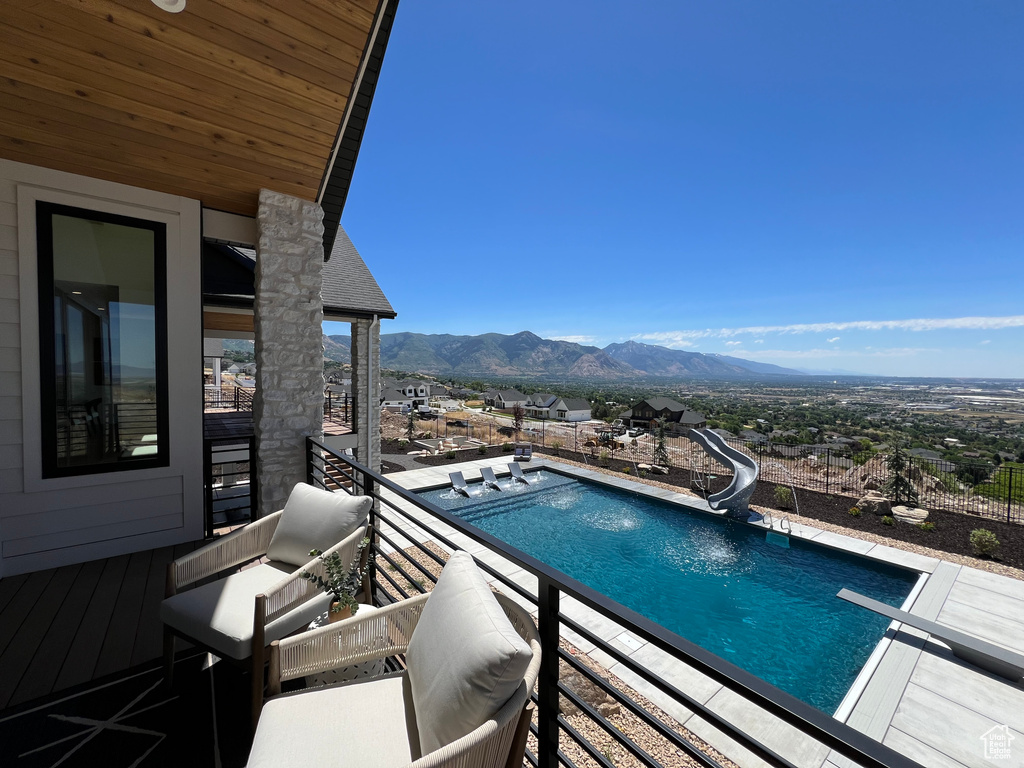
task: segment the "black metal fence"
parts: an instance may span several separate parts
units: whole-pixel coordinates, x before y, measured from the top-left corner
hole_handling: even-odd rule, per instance
[[[204,458],[204,497],[206,537],[212,537],[216,528],[243,524],[252,520],[257,506],[257,481],[253,466],[255,454],[255,438],[251,435],[246,437],[204,438],[203,454]]]
[[[235,384],[218,387],[208,387],[204,389],[204,410],[219,410],[252,411],[255,391],[254,387],[242,387]]]
[[[536,589],[524,587],[487,563],[495,559],[476,557],[480,569],[500,583],[502,591],[536,613],[543,655],[541,671],[533,697],[537,711],[525,764],[542,768],[577,767],[569,751],[587,757],[586,764],[615,768],[602,743],[613,743],[647,768],[663,766],[656,754],[679,756],[709,768],[722,766],[690,732],[640,700],[619,679],[587,664],[560,642],[563,628],[579,635],[673,701],[685,707],[770,765],[792,768],[793,762],[773,747],[746,732],[729,719],[600,638],[593,630],[567,615],[563,607],[569,601],[581,604],[725,687],[762,710],[763,717],[776,719],[865,768],[914,768],[917,763],[565,575],[450,514],[312,438],[307,438],[307,482],[331,490],[346,490],[341,483],[374,498],[371,581],[375,602],[379,605],[429,591],[449,551],[463,548],[451,539],[453,529],[536,578]],[[574,675],[608,695],[646,730],[643,744],[616,726],[580,695]],[[567,714],[570,703],[578,714]],[[437,549],[424,544],[433,540]]]
[[[351,425],[353,416],[353,403],[351,395],[346,392],[335,393],[330,390],[326,392],[324,403],[324,420],[330,422],[337,424]]]
[[[842,445],[796,445],[725,438],[728,443],[759,461],[759,480],[824,493],[860,498],[869,490],[883,488],[890,478],[887,453],[864,453]],[[998,466],[978,461],[952,461],[907,455],[907,474],[919,497],[919,504],[925,508],[976,515],[1008,522],[1024,523],[1024,468],[1010,464]],[[701,474],[728,476],[730,471],[715,462],[684,434],[666,433],[663,454],[659,456],[658,438],[652,434],[616,434],[610,427],[595,424],[527,420],[519,436],[544,448],[582,454],[581,460],[599,463],[613,459],[639,464],[661,464]],[[429,425],[439,436],[470,436],[491,445],[515,440],[507,423],[476,424],[444,417]]]

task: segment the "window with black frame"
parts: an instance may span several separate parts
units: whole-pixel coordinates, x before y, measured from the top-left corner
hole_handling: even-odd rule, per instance
[[[42,475],[46,478],[168,465],[167,404],[166,224],[39,201],[37,205],[38,268],[39,276]]]

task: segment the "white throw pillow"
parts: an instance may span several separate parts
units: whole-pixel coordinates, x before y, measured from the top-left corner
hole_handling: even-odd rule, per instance
[[[352,496],[344,492],[331,492],[303,483],[298,483],[292,490],[266,554],[269,559],[286,563],[300,567],[312,559],[308,553],[314,549],[326,551],[346,538],[358,528],[367,524],[372,498],[367,496]]]
[[[412,696],[422,755],[426,755],[461,738],[491,718],[517,690],[532,659],[531,649],[512,626],[470,555],[460,550],[451,556],[425,606],[411,638],[406,656]]]

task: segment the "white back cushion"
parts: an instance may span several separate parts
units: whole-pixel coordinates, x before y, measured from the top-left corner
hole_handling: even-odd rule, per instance
[[[469,554],[460,550],[451,556],[426,604],[410,640],[406,658],[422,754],[427,754],[464,736],[491,718],[517,690],[532,658],[531,649],[513,628]]]
[[[267,554],[269,559],[286,563],[299,567],[311,561],[309,552],[314,549],[325,551],[349,536],[360,526],[366,526],[373,498],[365,496],[352,496],[344,492],[331,492],[303,483],[298,483],[293,489],[284,508],[280,521],[270,543]]]

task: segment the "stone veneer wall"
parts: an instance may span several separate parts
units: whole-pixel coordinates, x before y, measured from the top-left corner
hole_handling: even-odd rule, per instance
[[[258,515],[264,516],[282,508],[293,485],[305,480],[305,436],[322,437],[324,389],[322,323],[323,211],[318,204],[264,189],[259,192],[257,257],[255,275],[254,329],[257,378],[253,409],[256,442],[258,489]]]
[[[357,433],[356,456],[358,461],[373,470],[380,470],[380,409],[379,405],[380,367],[380,320],[358,319],[352,323],[351,350],[354,421]]]

